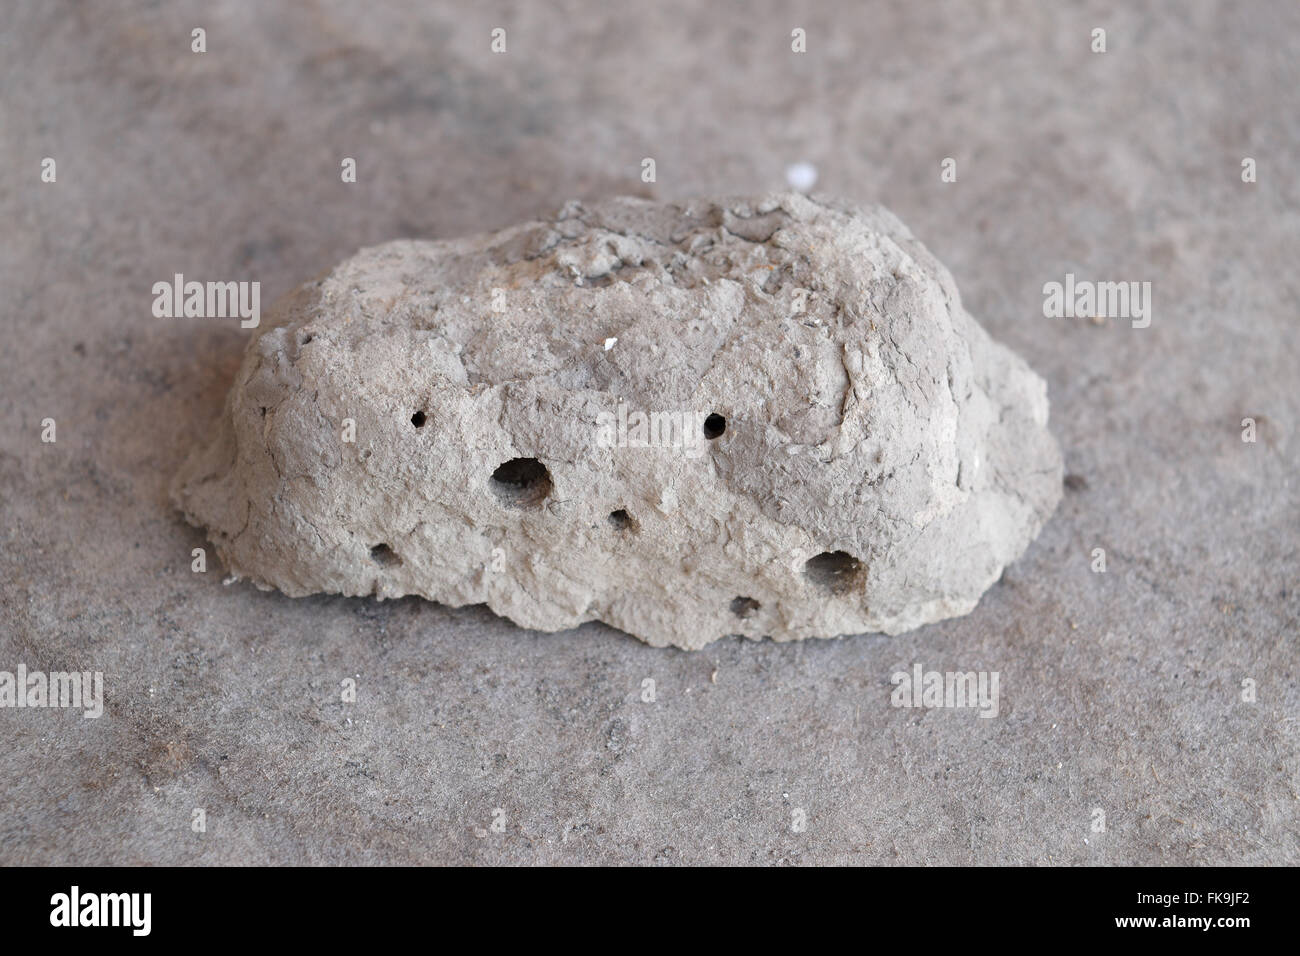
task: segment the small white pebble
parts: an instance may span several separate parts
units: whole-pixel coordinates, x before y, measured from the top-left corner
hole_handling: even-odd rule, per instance
[[[609,351],[614,345],[618,341],[617,337],[612,337],[604,339],[604,350]]]
[[[817,168],[811,163],[801,161],[788,166],[785,171],[787,182],[792,189],[805,193],[812,189],[818,178]]]

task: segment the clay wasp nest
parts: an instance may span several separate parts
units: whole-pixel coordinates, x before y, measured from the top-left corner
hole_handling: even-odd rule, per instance
[[[214,434],[186,462],[173,486],[174,503],[207,532],[231,573],[294,597],[322,592],[383,599],[412,594],[453,605],[483,603],[523,627],[552,631],[599,619],[653,644],[697,648],[730,633],[784,640],[911,628],[967,612],[1039,531],[1061,497],[1061,457],[1048,430],[1046,384],[1016,355],[991,339],[964,310],[950,275],[890,212],[786,193],[764,197],[660,204],[629,198],[565,206],[554,218],[452,241],[397,241],[366,249],[283,299],[255,332]]]

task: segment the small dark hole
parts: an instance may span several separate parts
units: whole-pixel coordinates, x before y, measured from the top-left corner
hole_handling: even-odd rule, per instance
[[[422,411],[416,411],[411,417],[411,421],[415,428],[419,428],[423,427],[426,421],[426,414]]]
[[[804,567],[804,572],[810,581],[832,594],[841,594],[851,590],[861,577],[863,567],[860,561],[844,551],[821,553],[808,560]]]
[[[754,599],[749,597],[738,596],[731,601],[730,606],[731,612],[737,617],[743,619],[749,618],[761,608],[761,604]]]
[[[491,477],[490,485],[498,500],[506,506],[518,508],[539,507],[552,491],[552,483],[548,470],[535,458],[515,458],[504,463],[496,469]]]
[[[726,420],[723,416],[716,413],[712,413],[706,417],[703,423],[703,432],[706,439],[711,440],[718,438],[725,432],[726,426]]]
[[[302,339],[300,345],[303,346],[312,342],[313,340],[313,335],[309,334],[305,334]]]
[[[609,522],[617,529],[621,531],[630,529],[633,524],[633,520],[629,514],[625,509],[619,509],[610,513],[608,517]]]
[[[1064,486],[1068,491],[1075,492],[1083,491],[1088,489],[1089,485],[1085,477],[1077,474],[1069,474],[1064,477]]]
[[[402,564],[401,558],[384,542],[375,546],[370,549],[370,557],[374,562],[382,567],[390,567]]]

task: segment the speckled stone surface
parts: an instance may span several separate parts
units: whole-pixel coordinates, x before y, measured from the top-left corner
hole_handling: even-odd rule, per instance
[[[1297,823],[1297,302],[1300,10],[1292,3],[1050,6],[1036,3],[754,5],[742,19],[715,5],[360,5],[332,1],[270,10],[265,5],[16,3],[0,33],[0,323],[0,667],[103,670],[105,715],[0,708],[0,844],[3,862],[1300,863]],[[535,218],[564,200],[634,193],[660,199],[776,190],[798,160],[818,167],[817,190],[889,206],[952,272],[968,310],[1046,379],[1066,476],[1064,501],[1041,535],[970,615],[900,635],[780,644],[727,638],[696,654],[648,647],[599,623],[552,635],[524,631],[480,608],[328,597],[292,599],[190,570],[204,537],[171,509],[166,486],[189,448],[215,421],[249,334],[234,321],[153,318],[151,285],[173,277],[261,281],[264,304],[366,245],[401,236],[442,239]],[[1066,278],[1153,283],[1152,323],[1043,317],[1043,285]],[[1000,674],[999,712],[892,707],[893,674],[923,669]],[[193,27],[207,28],[207,54],[190,53]],[[808,53],[790,53],[792,28],[807,30]],[[488,51],[495,26],[507,28],[507,53]],[[357,159],[357,183],[340,182],[342,158]],[[39,181],[45,156],[57,158],[57,183]],[[1094,27],[1107,29],[1107,53],[1089,51]],[[1256,159],[1258,182],[1242,183],[1242,158]],[[57,442],[41,443],[42,419],[57,420]],[[640,181],[644,157],[656,159],[657,182]],[[945,157],[956,160],[956,182],[939,178]],[[194,808],[206,810],[206,833],[191,830]]]

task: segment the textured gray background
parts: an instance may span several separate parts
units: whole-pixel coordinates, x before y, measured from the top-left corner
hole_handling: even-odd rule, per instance
[[[0,35],[0,665],[105,671],[107,712],[98,722],[62,711],[0,710],[0,862],[11,862],[1298,863],[1297,495],[1300,5],[963,3],[691,4],[301,3],[104,4],[26,1],[8,5]],[[204,540],[168,509],[165,488],[180,459],[216,415],[247,336],[234,321],[153,319],[151,284],[172,277],[261,280],[264,303],[366,244],[400,236],[445,237],[507,224],[579,199],[629,192],[668,198],[779,187],[788,162],[816,163],[822,191],[889,205],[952,270],[973,314],[1046,377],[1071,489],[1042,536],[970,616],[892,639],[871,635],[790,646],[725,639],[698,654],[653,649],[599,624],[552,636],[523,631],[481,609],[321,597],[295,601],[189,571],[189,552]],[[1152,327],[1042,318],[1042,285],[1065,275],[1155,284]],[[1003,714],[891,709],[889,674],[917,661],[934,670],[999,670]],[[508,29],[509,53],[488,53],[491,27]],[[358,158],[360,183],[339,182],[341,157]],[[41,157],[57,158],[58,184],[39,183]],[[207,28],[209,53],[189,52],[191,27]],[[1108,29],[1109,53],[1088,51],[1093,26]],[[1240,182],[1241,157],[1259,160],[1258,184]],[[942,157],[958,159],[958,183],[939,183]],[[640,184],[639,161],[657,159],[658,184]],[[339,681],[355,675],[360,699],[341,704]],[[789,52],[792,27],[808,30],[808,53]],[[1258,418],[1259,442],[1243,444],[1239,421]],[[484,833],[495,807],[506,810],[506,833]],[[1108,573],[1089,571],[1091,548],[1107,549]],[[58,420],[57,444],[39,442],[43,417]],[[1109,832],[1089,833],[1092,808],[1104,808]],[[207,809],[207,833],[189,830],[193,807]],[[657,704],[638,699],[644,677],[658,682]],[[1243,677],[1258,681],[1257,703],[1239,700]],[[806,810],[807,831],[791,832],[793,809]]]

